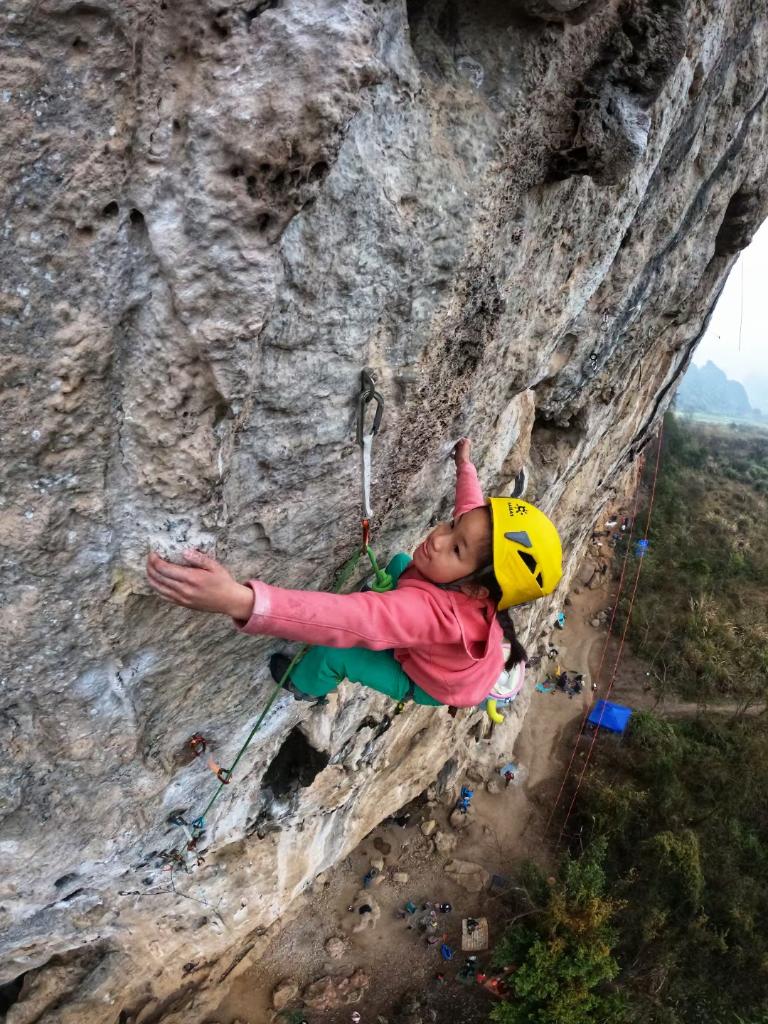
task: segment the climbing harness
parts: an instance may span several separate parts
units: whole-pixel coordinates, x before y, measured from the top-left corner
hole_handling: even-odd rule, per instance
[[[516,700],[524,684],[526,664],[525,662],[519,662],[510,669],[503,672],[497,681],[491,693],[480,706],[484,708],[491,722],[498,725],[504,724],[505,718],[498,708],[507,708]]]
[[[371,585],[372,590],[382,593],[392,589],[394,585],[393,577],[379,566],[369,543],[372,514],[370,495],[373,440],[380,428],[384,409],[384,399],[376,389],[373,371],[366,367],[361,373],[361,387],[357,410],[357,426],[356,437],[362,453],[362,514],[361,518],[362,544],[342,565],[336,573],[331,589],[334,594],[340,593],[354,573],[363,554],[367,556],[374,574],[374,581]],[[201,814],[189,824],[180,814],[171,819],[171,823],[182,829],[186,839],[184,848],[189,856],[195,854],[198,843],[205,833],[208,815],[226,786],[230,785],[236,768],[281,692],[292,671],[309,649],[309,645],[303,645],[288,664],[231,765],[224,768],[211,757],[207,765],[216,776],[219,784]],[[187,743],[196,757],[201,756],[209,746],[202,733],[195,733]],[[187,861],[179,850],[172,850],[164,855],[165,862],[189,869]],[[374,415],[370,430],[366,431],[365,421],[367,408],[371,403],[375,403]],[[202,854],[196,854],[193,861],[199,865],[203,860]]]

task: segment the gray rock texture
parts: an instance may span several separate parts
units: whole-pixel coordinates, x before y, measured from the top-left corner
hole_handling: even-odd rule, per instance
[[[596,517],[657,427],[737,253],[766,213],[768,23],[763,0],[472,0],[5,0],[0,13],[0,169],[4,208],[0,279],[2,459],[0,497],[2,671],[0,675],[0,980],[9,1024],[180,1022],[221,994],[220,982],[260,950],[297,893],[424,787],[461,769],[477,715],[411,707],[390,722],[385,700],[346,686],[321,710],[281,697],[208,818],[201,865],[168,862],[185,837],[171,819],[200,815],[215,781],[188,739],[202,731],[217,762],[229,765],[271,691],[264,662],[274,644],[238,635],[228,622],[162,604],[143,582],[143,562],[149,546],[174,555],[191,543],[213,552],[236,573],[290,586],[326,587],[357,541],[359,458],[354,442],[354,407],[361,366],[375,367],[388,409],[374,457],[375,544],[380,553],[409,548],[449,506],[452,474],[445,447],[462,432],[470,436],[487,491],[505,494],[521,465],[528,466],[528,494],[559,522],[566,552],[566,579],[551,605],[515,612],[530,642],[565,592]],[[505,729],[509,749],[526,703],[522,697]]]

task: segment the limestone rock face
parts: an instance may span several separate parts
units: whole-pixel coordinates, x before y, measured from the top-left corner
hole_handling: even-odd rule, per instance
[[[239,578],[323,589],[358,542],[359,460],[353,428],[360,368],[374,367],[387,409],[373,459],[374,543],[380,554],[410,549],[451,505],[450,441],[468,434],[486,491],[504,494],[525,464],[529,496],[557,519],[567,555],[562,593],[514,614],[519,632],[532,643],[561,600],[601,507],[632,472],[674,391],[735,256],[766,212],[766,15],[762,3],[576,0],[173,0],[5,0],[0,11],[0,173],[5,195],[0,271],[1,546],[0,983],[11,983],[9,1024],[93,1024],[145,1020],[162,1006],[168,1022],[189,1019],[184,999],[205,1000],[247,957],[256,957],[293,898],[372,829],[435,781],[440,789],[465,766],[477,714],[411,706],[396,718],[387,699],[346,684],[319,709],[281,695],[199,831],[191,829],[218,785],[205,760],[229,766],[272,691],[265,662],[275,643],[240,635],[229,622],[164,604],[145,584],[143,564],[149,546],[176,557],[189,544],[214,553]],[[509,750],[527,698],[523,694],[504,729]]]

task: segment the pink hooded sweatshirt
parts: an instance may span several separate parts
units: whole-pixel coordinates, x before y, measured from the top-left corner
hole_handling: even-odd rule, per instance
[[[370,592],[336,595],[323,592],[284,589],[253,580],[247,582],[254,592],[253,610],[247,622],[236,622],[238,629],[249,634],[264,634],[314,645],[391,650],[409,678],[442,704],[471,708],[487,697],[504,668],[503,633],[496,619],[496,605],[491,599],[479,600],[459,592],[439,588],[411,566],[401,574],[395,590],[382,594]],[[463,463],[457,470],[454,518],[484,504],[476,470],[472,463]]]

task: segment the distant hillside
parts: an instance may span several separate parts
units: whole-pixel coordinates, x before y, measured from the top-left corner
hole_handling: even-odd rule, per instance
[[[635,597],[629,637],[636,654],[654,665],[652,679],[661,697],[672,693],[701,703],[720,700],[746,701],[758,694],[768,710],[768,532],[768,433],[758,428],[692,424],[667,416],[664,432],[665,439],[649,538],[650,550],[644,561],[642,577]]]
[[[677,395],[677,409],[684,413],[696,413],[714,416],[759,420],[763,418],[759,411],[752,408],[746,390],[741,383],[728,378],[725,373],[710,360],[702,367],[691,364],[680,385]]]

